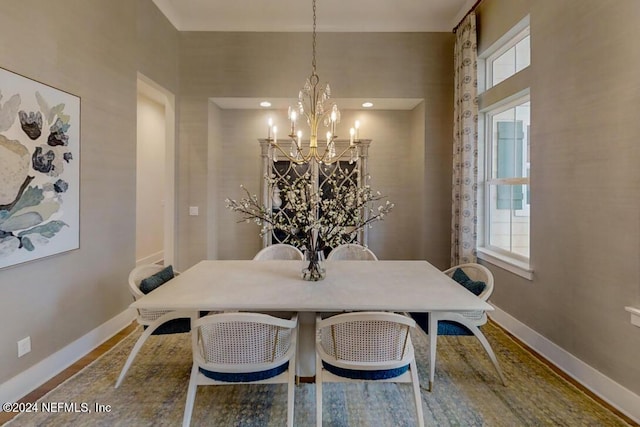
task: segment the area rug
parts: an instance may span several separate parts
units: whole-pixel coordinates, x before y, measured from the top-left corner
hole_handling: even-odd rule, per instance
[[[565,380],[534,357],[498,327],[490,323],[482,328],[495,351],[508,382],[507,387],[503,386],[484,350],[474,337],[439,337],[434,391],[428,392],[428,337],[420,330],[416,330],[413,337],[422,389],[422,401],[426,426],[629,426],[627,422]],[[190,339],[188,334],[153,336],[146,342],[119,389],[114,388],[115,381],[141,329],[138,329],[94,362],[39,400],[62,410],[54,412],[23,413],[14,418],[6,426],[181,426],[191,365]],[[323,422],[325,426],[416,426],[411,388],[409,384],[368,383],[364,384],[326,384],[324,392]],[[286,426],[286,385],[231,385],[216,387],[199,387],[192,419],[193,426]],[[295,426],[315,426],[315,390],[313,384],[299,384],[295,392]]]

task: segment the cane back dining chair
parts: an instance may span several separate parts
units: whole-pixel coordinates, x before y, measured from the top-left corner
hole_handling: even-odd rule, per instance
[[[485,324],[489,318],[484,310],[477,311],[445,312],[435,312],[429,313],[425,321],[420,319],[421,314],[412,314],[424,330],[429,331],[429,322],[438,321],[437,335],[460,335],[474,336],[479,340],[494,366],[503,384],[506,385],[506,380],[491,346],[479,327]],[[465,263],[453,267],[444,271],[444,273],[486,302],[494,291],[494,278],[490,270],[478,263]],[[430,389],[431,389],[435,374],[436,351],[430,351]],[[435,349],[435,336],[430,338],[430,346]]]
[[[279,243],[268,246],[262,249],[254,256],[253,260],[263,261],[276,260],[304,260],[304,254],[296,247],[292,245]],[[292,312],[266,312],[266,314],[270,314],[277,317],[286,318],[284,319],[291,318],[294,313]]]
[[[303,260],[304,257],[302,252],[294,246],[287,244],[274,244],[266,247],[261,250],[254,256],[253,260]]]
[[[323,319],[317,315],[316,327],[316,425],[322,427],[322,418],[323,384],[330,382],[370,381],[412,383],[418,426],[424,426],[422,402],[413,345],[411,341],[410,331],[415,325],[415,321],[407,316],[386,312],[353,312],[333,316]]]
[[[336,247],[329,253],[327,260],[360,260],[377,261],[378,259],[374,252],[368,248],[359,244],[352,243],[350,244],[343,244]]]
[[[294,413],[295,368],[297,333],[297,315],[288,320],[259,313],[231,312],[210,315],[194,320],[192,332],[192,344],[193,362],[187,395],[183,423],[183,427],[190,426],[197,388],[201,385],[221,385],[257,383],[265,384],[280,383],[287,384],[287,427],[293,427]]]
[[[117,380],[115,387],[119,387],[126,375],[132,363],[146,340],[152,335],[157,335],[190,332],[191,315],[195,316],[195,313],[178,311],[137,309],[136,320],[145,329],[136,342],[125,363]],[[130,273],[128,277],[129,288],[134,301],[142,298],[145,294],[145,286],[149,282],[148,289],[160,286],[180,274],[169,266],[165,267],[157,264],[136,266]]]

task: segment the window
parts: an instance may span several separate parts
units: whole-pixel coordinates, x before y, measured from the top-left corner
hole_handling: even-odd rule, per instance
[[[479,72],[485,74],[487,90],[480,96],[481,113],[479,127],[479,146],[480,160],[478,189],[479,193],[478,257],[527,278],[532,278],[530,263],[530,209],[531,199],[529,178],[531,169],[530,146],[531,122],[530,108],[531,104],[528,83],[521,78],[516,81],[528,86],[519,87],[512,83],[514,92],[508,93],[501,89],[499,96],[493,86],[509,78],[530,65],[530,51],[528,18],[527,17],[484,54],[479,57],[484,63]],[[492,100],[492,104],[487,106],[482,103],[483,98]]]
[[[487,80],[486,87],[490,88],[505,80],[530,65],[530,43],[529,28],[527,27],[494,53],[487,58],[487,68],[486,72]]]
[[[500,109],[491,110],[486,113],[486,127],[488,131],[487,139],[488,145],[486,164],[486,178],[484,182],[486,220],[485,225],[485,246],[491,249],[524,260],[529,259],[529,209],[530,205],[529,184],[529,172],[530,168],[529,153],[530,103],[528,96]]]

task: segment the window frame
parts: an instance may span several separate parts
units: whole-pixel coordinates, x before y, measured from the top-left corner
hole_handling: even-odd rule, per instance
[[[505,79],[497,83],[493,84],[493,65],[496,60],[505,53],[512,48],[516,48],[517,44],[524,40],[525,38],[530,36],[530,28],[528,25],[523,29],[521,30],[508,40],[508,42],[498,48],[489,55],[485,57],[485,87],[487,90],[501,83],[516,74],[522,70],[518,70]],[[530,60],[529,63],[526,68],[530,66]]]
[[[494,60],[509,49],[514,46],[525,37],[531,35],[530,28],[530,16],[527,15],[504,34],[489,47],[478,55],[478,91],[479,95],[501,84],[501,82],[494,86],[492,83],[493,72],[488,70],[491,66]],[[526,69],[531,66],[531,59],[529,65]],[[506,79],[508,81],[513,75]]]
[[[497,84],[492,86],[493,61],[505,52],[530,35],[529,16],[526,16],[479,56],[478,81],[483,87],[479,87],[480,112],[478,127],[479,144],[478,151],[479,166],[478,171],[478,235],[476,251],[478,258],[505,269],[526,279],[532,280],[533,274],[531,263],[531,217],[529,209],[529,257],[491,245],[489,241],[491,229],[491,188],[499,184],[514,185],[526,185],[530,191],[530,169],[521,173],[527,177],[505,178],[496,178],[492,177],[493,144],[493,117],[503,112],[528,102],[531,107],[531,98],[529,82],[520,78],[518,86],[506,85],[514,89],[507,94],[503,89],[492,89],[513,78],[515,75],[529,68],[531,64]],[[531,143],[527,137],[527,145],[523,146],[524,151]],[[530,156],[525,156],[529,166],[531,166]],[[529,126],[533,125],[530,111]],[[515,234],[509,229],[510,239]],[[491,99],[491,105],[482,105]],[[511,216],[517,211],[511,210]]]
[[[494,135],[493,126],[495,117],[504,112],[530,102],[530,94],[528,90],[518,93],[518,97],[510,97],[508,101],[491,105],[482,111],[484,119],[483,161],[480,187],[482,192],[482,221],[483,227],[478,247],[479,253],[490,254],[495,258],[499,258],[505,262],[510,262],[521,268],[528,268],[530,258],[513,251],[507,250],[491,244],[490,240],[492,211],[492,188],[499,185],[523,185],[530,186],[529,176],[522,176],[507,178],[493,176],[494,164]],[[520,216],[517,214],[529,209],[525,206],[519,210],[511,210],[511,215]]]

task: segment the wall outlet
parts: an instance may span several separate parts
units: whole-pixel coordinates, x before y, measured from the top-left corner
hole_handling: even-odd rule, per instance
[[[199,210],[198,206],[190,206],[189,209],[189,215],[192,216],[198,216],[199,214]]]
[[[27,336],[27,337],[19,341],[18,342],[18,357],[22,357],[23,356],[31,351],[31,343],[30,336]]]

